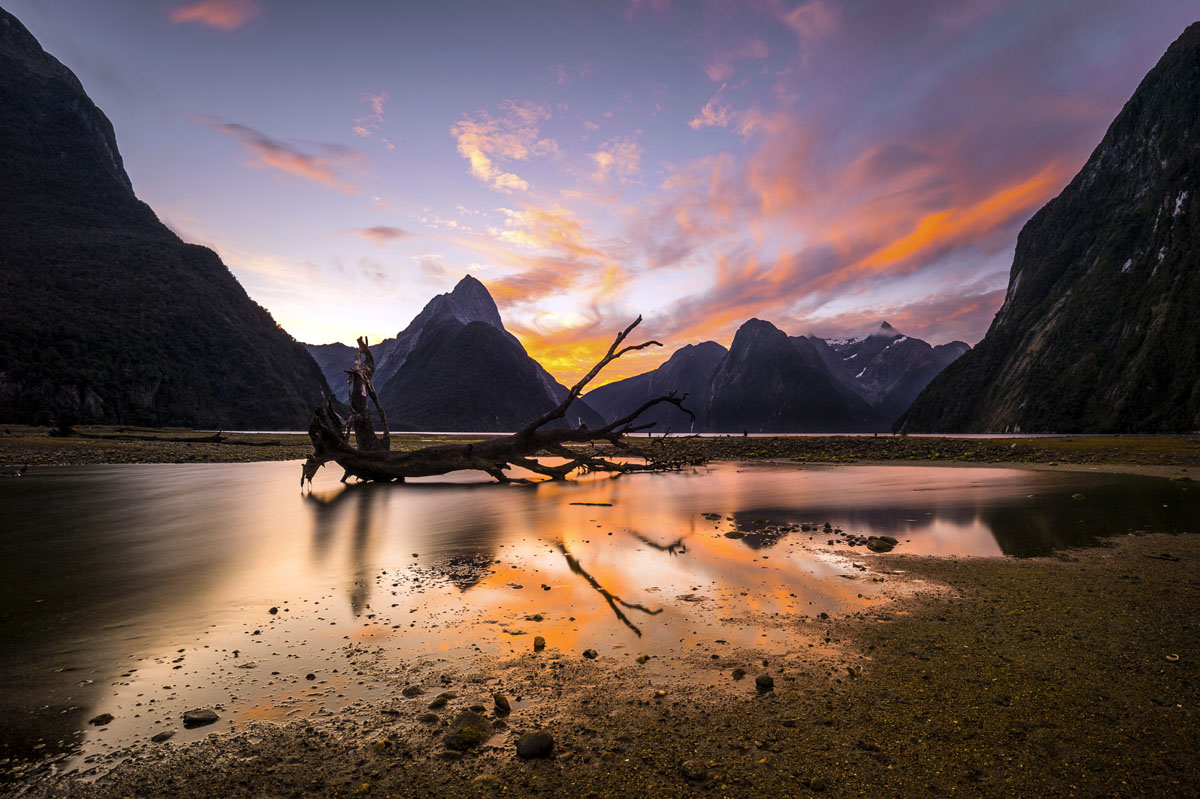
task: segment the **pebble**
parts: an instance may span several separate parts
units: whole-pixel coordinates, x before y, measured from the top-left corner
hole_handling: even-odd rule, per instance
[[[500,693],[493,694],[493,699],[496,713],[499,715],[508,715],[511,711],[511,705],[509,699]]]
[[[151,737],[151,741],[155,743],[159,743],[167,741],[176,734],[176,730],[170,729],[158,733]]]
[[[550,757],[554,747],[554,740],[550,733],[544,730],[540,730],[523,734],[517,741],[516,746],[517,756],[522,759],[541,759]]]
[[[744,678],[746,674],[745,669],[741,667],[737,667],[732,670],[732,676],[734,680],[740,680]]]
[[[535,636],[533,643],[533,647],[535,651],[539,651],[545,648],[546,644],[545,638],[541,636]]]
[[[680,773],[687,781],[698,782],[707,779],[707,770],[701,761],[692,759],[685,761],[680,764]]]

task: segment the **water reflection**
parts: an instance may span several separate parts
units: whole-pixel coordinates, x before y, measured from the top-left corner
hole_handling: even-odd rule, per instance
[[[603,658],[690,651],[699,643],[784,648],[796,646],[785,620],[798,614],[834,612],[877,601],[877,587],[856,566],[873,556],[822,531],[825,523],[855,534],[896,536],[902,553],[1030,556],[1124,532],[1200,530],[1200,514],[1188,486],[1157,479],[990,468],[813,466],[720,464],[697,471],[524,487],[416,481],[403,485],[343,485],[323,474],[309,495],[295,492],[295,463],[236,465],[121,466],[39,470],[0,485],[5,524],[0,540],[0,682],[0,747],[23,756],[69,744],[91,715],[111,711],[118,719],[102,731],[89,729],[85,747],[101,747],[163,729],[179,710],[209,702],[227,705],[224,721],[304,711],[305,701],[333,706],[338,694],[297,692],[306,672],[334,673],[347,645],[372,644],[396,660],[528,652],[534,635],[545,636],[551,653],[598,649]],[[180,731],[178,741],[208,732]]]

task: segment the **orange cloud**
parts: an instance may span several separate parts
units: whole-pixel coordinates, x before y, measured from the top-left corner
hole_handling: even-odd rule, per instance
[[[225,31],[237,29],[261,14],[262,8],[253,0],[200,0],[202,1],[174,7],[169,12],[170,21],[177,24],[194,23]]]
[[[450,128],[450,134],[456,138],[458,153],[469,162],[471,174],[497,191],[511,194],[514,190],[527,191],[529,186],[527,181],[497,165],[496,161],[525,161],[533,156],[557,152],[557,143],[552,139],[539,138],[539,126],[551,117],[548,107],[540,104],[505,100],[500,105],[501,115],[495,118],[485,110],[480,111],[473,117],[464,117]]]
[[[909,233],[877,249],[850,266],[839,275],[840,280],[860,273],[893,269],[899,264],[912,261],[963,241],[979,239],[998,228],[1026,215],[1030,211],[1047,201],[1062,184],[1069,171],[1056,164],[1050,164],[1032,176],[997,190],[982,199],[962,208],[949,208],[923,215]]]
[[[351,195],[360,193],[361,188],[342,177],[343,170],[361,171],[366,160],[358,151],[337,145],[317,143],[313,145],[325,154],[319,155],[307,153],[295,146],[272,138],[247,126],[235,123],[228,123],[212,117],[197,117],[197,121],[234,138],[257,159],[246,163],[253,169],[272,169]]]

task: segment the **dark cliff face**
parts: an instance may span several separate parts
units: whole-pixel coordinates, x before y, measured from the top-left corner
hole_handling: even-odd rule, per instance
[[[0,9],[0,263],[6,286],[0,293],[0,419],[18,422],[58,420],[242,428],[303,428],[322,398],[325,382],[314,360],[245,291],[211,250],[179,241],[134,194],[122,163],[111,124],[68,69],[44,51],[17,19]]]
[[[702,430],[699,423],[707,403],[710,383],[718,366],[727,353],[726,349],[715,342],[708,341],[695,345],[687,345],[674,352],[668,361],[652,371],[608,384],[587,393],[584,398],[605,420],[610,421],[626,416],[651,399],[674,392],[678,396],[688,395],[684,402],[684,407],[696,414],[696,420],[674,406],[664,405],[656,407],[640,418],[639,424],[654,423],[650,431],[684,433]]]
[[[865,401],[833,379],[821,363],[819,356],[806,340],[799,346],[784,333],[766,321],[751,319],[739,328],[728,353],[713,376],[704,423],[705,429],[714,432],[850,432],[876,430],[883,426],[879,416]]]
[[[1200,430],[1200,198],[1200,23],[1190,26],[1143,80],[1076,178],[1028,222],[1019,235],[1006,298],[983,341],[934,380],[897,424],[906,431],[1157,432]]]

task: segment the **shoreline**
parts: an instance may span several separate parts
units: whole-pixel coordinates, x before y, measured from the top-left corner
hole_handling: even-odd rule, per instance
[[[871,558],[872,578],[886,579],[893,601],[831,618],[793,617],[780,621],[829,646],[782,653],[743,651],[714,662],[697,652],[694,668],[711,671],[720,683],[648,676],[635,665],[611,667],[606,656],[591,662],[572,652],[532,653],[454,669],[449,663],[425,697],[402,697],[403,680],[366,656],[355,665],[362,674],[394,683],[389,694],[351,712],[279,723],[256,723],[186,744],[138,744],[126,762],[91,784],[60,776],[27,786],[31,797],[204,796],[742,796],[818,795],[841,796],[1187,795],[1200,791],[1200,756],[1192,743],[1200,736],[1200,629],[1191,621],[1200,602],[1200,535],[1153,535],[1108,538],[1104,546],[1028,559],[928,557],[892,554]],[[442,745],[448,722],[477,702],[497,728],[484,747],[462,754]],[[517,734],[545,727],[555,738],[554,758],[523,761],[514,755]],[[430,696],[442,689],[456,694],[432,724],[421,719]],[[510,716],[491,712],[493,691],[519,698]],[[770,673],[775,690],[756,691],[753,677]],[[729,672],[744,667],[749,677],[735,682]]]
[[[840,436],[680,437],[634,440],[635,446],[666,447],[689,456],[715,460],[771,461],[822,464],[855,463],[866,465],[943,465],[1006,466],[1073,471],[1109,471],[1189,480],[1188,471],[1200,475],[1200,435],[1105,435],[1025,438],[967,439],[950,436]],[[312,448],[305,434],[227,433],[214,442],[213,434],[178,428],[80,427],[76,436],[50,436],[50,428],[0,426],[0,471],[12,471],[22,466],[72,466],[111,463],[232,463],[305,459]],[[479,434],[393,434],[393,451],[409,450],[436,443],[479,441]]]

